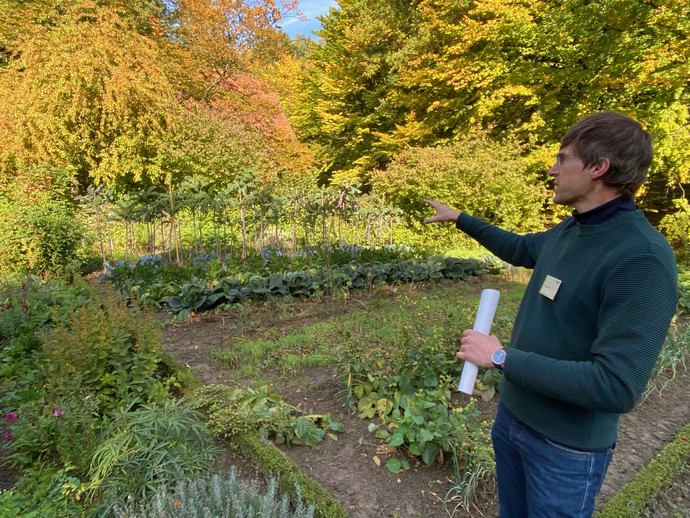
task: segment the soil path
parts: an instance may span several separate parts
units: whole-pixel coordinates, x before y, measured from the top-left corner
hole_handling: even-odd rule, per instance
[[[454,474],[453,466],[448,462],[441,466],[413,466],[410,470],[397,475],[390,473],[383,465],[387,456],[367,428],[368,422],[352,414],[343,404],[342,389],[335,374],[327,368],[306,369],[301,375],[277,381],[281,385],[274,387],[286,401],[311,413],[330,413],[333,419],[342,423],[346,430],[336,441],[328,440],[313,448],[294,446],[282,450],[300,466],[304,473],[313,478],[340,500],[353,518],[393,517],[398,518],[465,516],[497,516],[496,500],[490,487],[470,509],[462,509],[453,498],[446,502]],[[654,393],[635,410],[622,419],[619,443],[598,501],[599,506],[635,476],[676,434],[681,427],[690,421],[690,406],[686,400],[690,389],[690,376],[682,371],[660,393]],[[234,324],[239,315],[218,313],[180,325],[168,326],[165,333],[165,349],[181,364],[189,366],[197,378],[204,383],[223,383],[230,373],[213,365],[210,355],[212,349],[229,346],[238,329]],[[281,318],[280,325],[292,327],[306,323],[316,316],[304,313],[292,321]],[[484,419],[492,420],[495,414],[496,400],[478,405]],[[330,309],[322,307],[319,317],[349,310],[341,302]],[[264,314],[257,317],[264,325],[270,325],[270,311],[260,309]],[[376,455],[383,461],[380,466],[373,460]]]

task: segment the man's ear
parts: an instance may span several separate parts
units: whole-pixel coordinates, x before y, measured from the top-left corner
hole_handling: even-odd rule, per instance
[[[596,163],[590,166],[590,173],[592,180],[602,179],[606,175],[610,169],[611,165],[611,161],[607,158],[602,158]]]

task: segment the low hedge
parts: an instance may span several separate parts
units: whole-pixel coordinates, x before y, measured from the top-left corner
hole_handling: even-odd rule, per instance
[[[655,498],[671,487],[674,479],[679,475],[690,470],[690,423],[688,423],[679,432],[673,442],[669,443],[637,476],[608,501],[606,505],[596,514],[596,518],[631,518],[642,516],[642,512],[650,505]]]
[[[298,465],[287,457],[273,444],[263,440],[257,433],[246,433],[233,437],[233,442],[242,454],[255,460],[263,474],[268,477],[275,477],[278,481],[279,488],[284,492],[294,494],[295,489],[298,485],[301,490],[301,497],[306,504],[315,504],[315,518],[348,518],[348,514],[339,501],[315,481],[302,473]]]

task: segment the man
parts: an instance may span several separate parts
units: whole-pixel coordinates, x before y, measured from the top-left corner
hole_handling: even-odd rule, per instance
[[[588,517],[593,514],[595,498],[605,476],[617,438],[619,415],[632,410],[645,388],[672,319],[677,304],[677,271],[672,248],[635,207],[633,196],[644,181],[652,158],[652,138],[637,122],[620,113],[609,112],[590,115],[571,128],[561,140],[561,148],[549,173],[554,179],[554,203],[574,206],[573,215],[546,232],[521,235],[508,232],[434,201],[427,201],[437,212],[424,223],[455,221],[457,228],[471,236],[497,256],[514,265],[534,269],[518,312],[509,348],[505,350],[497,338],[469,330],[463,331],[458,358],[485,367],[494,367],[504,370],[499,386],[501,400],[492,432],[495,455],[501,517]]]

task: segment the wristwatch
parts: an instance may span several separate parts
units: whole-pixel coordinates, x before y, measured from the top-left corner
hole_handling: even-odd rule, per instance
[[[500,348],[492,353],[491,359],[494,366],[495,367],[501,370],[503,370],[504,365],[506,357],[506,352],[504,348]]]

